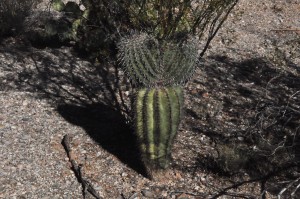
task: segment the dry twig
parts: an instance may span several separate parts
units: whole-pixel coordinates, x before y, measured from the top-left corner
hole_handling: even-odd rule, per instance
[[[295,183],[300,181],[300,177],[290,182],[287,186],[283,188],[277,196],[278,199],[281,199],[281,197],[286,191],[292,187]],[[296,188],[291,195],[292,197],[293,199],[296,192],[300,186],[300,184],[298,184]]]
[[[87,192],[88,192],[92,195],[97,199],[102,199],[102,197],[100,197],[89,181],[82,176],[81,165],[78,165],[74,159],[74,155],[70,146],[70,138],[68,134],[63,137],[62,144],[64,147],[70,162],[71,162],[72,167],[71,167],[78,181],[78,182],[82,184],[82,188],[83,198],[85,199]]]

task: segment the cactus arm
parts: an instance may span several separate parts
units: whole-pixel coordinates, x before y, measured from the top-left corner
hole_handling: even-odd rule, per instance
[[[121,50],[120,51],[121,53],[119,55],[119,60],[122,65],[126,66],[131,64],[131,60],[127,57],[130,57],[130,53],[129,51]],[[131,79],[134,83],[137,83],[136,75],[131,67],[124,67],[124,71]],[[122,48],[125,48],[123,45]]]
[[[155,79],[156,78],[158,77],[157,68],[157,60],[147,48],[146,46],[140,49],[140,57],[141,55],[140,60],[141,58],[144,62],[147,69]]]
[[[143,48],[139,48],[135,46],[133,47],[134,59],[132,60],[135,60],[136,66],[134,69],[134,70],[138,70],[140,69],[143,76],[145,80],[143,81],[148,82],[153,82],[155,79],[153,77],[155,74],[153,70],[146,57],[144,56],[143,55]]]
[[[145,47],[144,49],[145,53],[149,59],[153,68],[154,72],[157,73],[159,72],[158,67],[159,52],[157,48],[151,49],[150,51],[149,47]]]
[[[132,79],[135,79],[136,82],[139,82],[143,80],[146,82],[144,83],[148,83],[147,79],[143,77],[145,76],[144,72],[143,65],[141,65],[137,64],[136,60],[136,56],[133,50],[129,50],[128,53],[128,57],[126,57],[124,58],[129,60],[128,61],[127,66],[131,66],[132,67],[127,67],[127,70],[132,72],[130,73]]]
[[[171,77],[172,75],[175,80],[174,83],[177,84],[181,84],[185,82],[192,74],[195,68],[195,64],[197,59],[197,49],[194,43],[191,43],[194,41],[189,41],[181,47],[174,47],[174,49],[170,49],[170,51],[175,53],[176,51],[177,57],[176,61],[177,60],[174,64],[169,66],[168,70]]]
[[[125,70],[129,73],[127,73],[130,77],[135,83],[140,83],[143,85],[148,85],[153,83],[157,80],[159,75],[158,68],[158,63],[157,65],[158,58],[157,41],[145,34],[142,34],[132,38],[124,38],[119,44],[120,54],[119,52],[119,57],[122,63],[125,67]]]
[[[178,64],[175,69],[175,72],[173,74],[175,79],[179,81],[175,82],[178,84],[182,84],[191,74],[190,65],[189,60],[183,55],[181,55],[181,60]]]
[[[162,60],[163,60],[163,64],[165,71],[165,75],[168,79],[168,81],[173,83],[177,84],[182,81],[181,80],[180,78],[182,78],[181,75],[186,73],[188,72],[184,70],[186,65],[185,55],[182,53],[182,49],[177,45],[173,43],[166,43],[165,46],[165,52],[164,52]]]
[[[181,80],[179,79],[178,79],[181,74],[179,73],[182,73],[181,68],[185,65],[184,60],[184,58],[182,54],[180,53],[176,53],[176,62],[172,65],[170,65],[168,73],[169,73],[170,77],[173,77],[176,82],[179,81]]]
[[[154,81],[153,78],[146,67],[145,68],[145,64],[141,62],[140,54],[136,47],[129,47],[129,44],[127,45],[122,46],[123,49],[128,48],[127,50],[120,50],[123,52],[120,54],[120,58],[122,62],[125,67],[125,70],[126,72],[129,76],[135,83],[142,82],[146,85],[150,83],[152,81]]]
[[[178,52],[175,50],[176,51],[170,50],[168,51],[166,51],[163,57],[163,62],[165,69],[166,73],[165,71],[165,76],[168,77],[169,81],[171,81],[174,76],[173,77],[171,73],[172,67],[176,64],[178,56]]]
[[[185,56],[185,64],[186,64],[184,68],[185,68],[186,72],[185,73],[181,73],[182,75],[183,76],[179,78],[183,81],[179,83],[182,83],[190,78],[195,70],[197,61],[198,54],[196,44],[196,42],[192,40],[190,41],[188,41],[183,47],[183,53]]]

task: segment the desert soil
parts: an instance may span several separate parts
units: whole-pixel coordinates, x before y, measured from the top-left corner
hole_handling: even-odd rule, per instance
[[[8,38],[0,42],[0,198],[11,199],[83,198],[83,188],[71,168],[71,163],[61,142],[65,134],[70,135],[73,157],[80,166],[84,178],[90,182],[98,194],[103,198],[244,198],[275,198],[287,183],[275,183],[272,177],[256,168],[264,165],[264,158],[260,158],[258,163],[252,167],[243,165],[247,158],[231,155],[230,147],[238,145],[248,147],[248,151],[257,149],[254,143],[249,147],[247,139],[259,125],[273,125],[272,121],[265,120],[268,124],[261,122],[257,116],[263,110],[277,112],[272,107],[290,108],[298,118],[292,117],[294,126],[288,127],[291,132],[299,130],[300,92],[300,0],[241,0],[211,44],[203,60],[199,65],[193,78],[186,86],[185,114],[174,146],[172,166],[155,180],[150,180],[145,177],[133,139],[131,127],[123,116],[110,105],[111,96],[106,84],[105,73],[77,54],[71,47],[63,46],[59,48],[36,48],[17,38]],[[282,198],[290,198],[293,191],[299,183],[299,179],[282,194]],[[124,88],[125,100],[128,100],[129,91]],[[87,192],[86,198],[95,198]],[[300,197],[300,190],[293,194]],[[226,146],[227,140],[231,145]]]

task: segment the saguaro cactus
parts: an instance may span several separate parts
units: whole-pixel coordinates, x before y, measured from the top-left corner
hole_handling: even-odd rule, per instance
[[[182,112],[183,100],[183,91],[180,85],[184,84],[191,75],[195,68],[195,64],[197,56],[197,49],[195,43],[190,41],[178,44],[170,41],[162,40],[159,41],[148,35],[143,33],[141,34],[136,34],[130,37],[122,39],[119,45],[119,57],[125,69],[125,72],[138,87],[136,95],[135,107],[134,111],[135,115],[135,132],[140,144],[140,148],[144,162],[149,169],[163,169],[168,167],[171,155],[172,144],[176,136]]]

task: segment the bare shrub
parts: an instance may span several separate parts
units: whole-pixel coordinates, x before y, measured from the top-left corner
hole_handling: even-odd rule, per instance
[[[204,43],[200,56],[203,56],[209,44],[216,34],[232,9],[237,4],[238,0],[228,0],[224,1],[218,0],[210,0],[204,1],[188,0],[184,1],[176,0],[169,1],[161,0],[136,0],[132,1],[108,0],[83,0],[82,4],[86,9],[87,13],[78,31],[78,36],[80,41],[79,46],[89,52],[93,51],[98,53],[98,57],[108,57],[107,55],[114,55],[116,52],[110,49],[115,49],[115,41],[118,41],[121,36],[127,35],[133,32],[144,32],[158,39],[169,39],[179,41],[184,41],[190,36],[196,37]],[[103,49],[100,53],[98,49]]]

